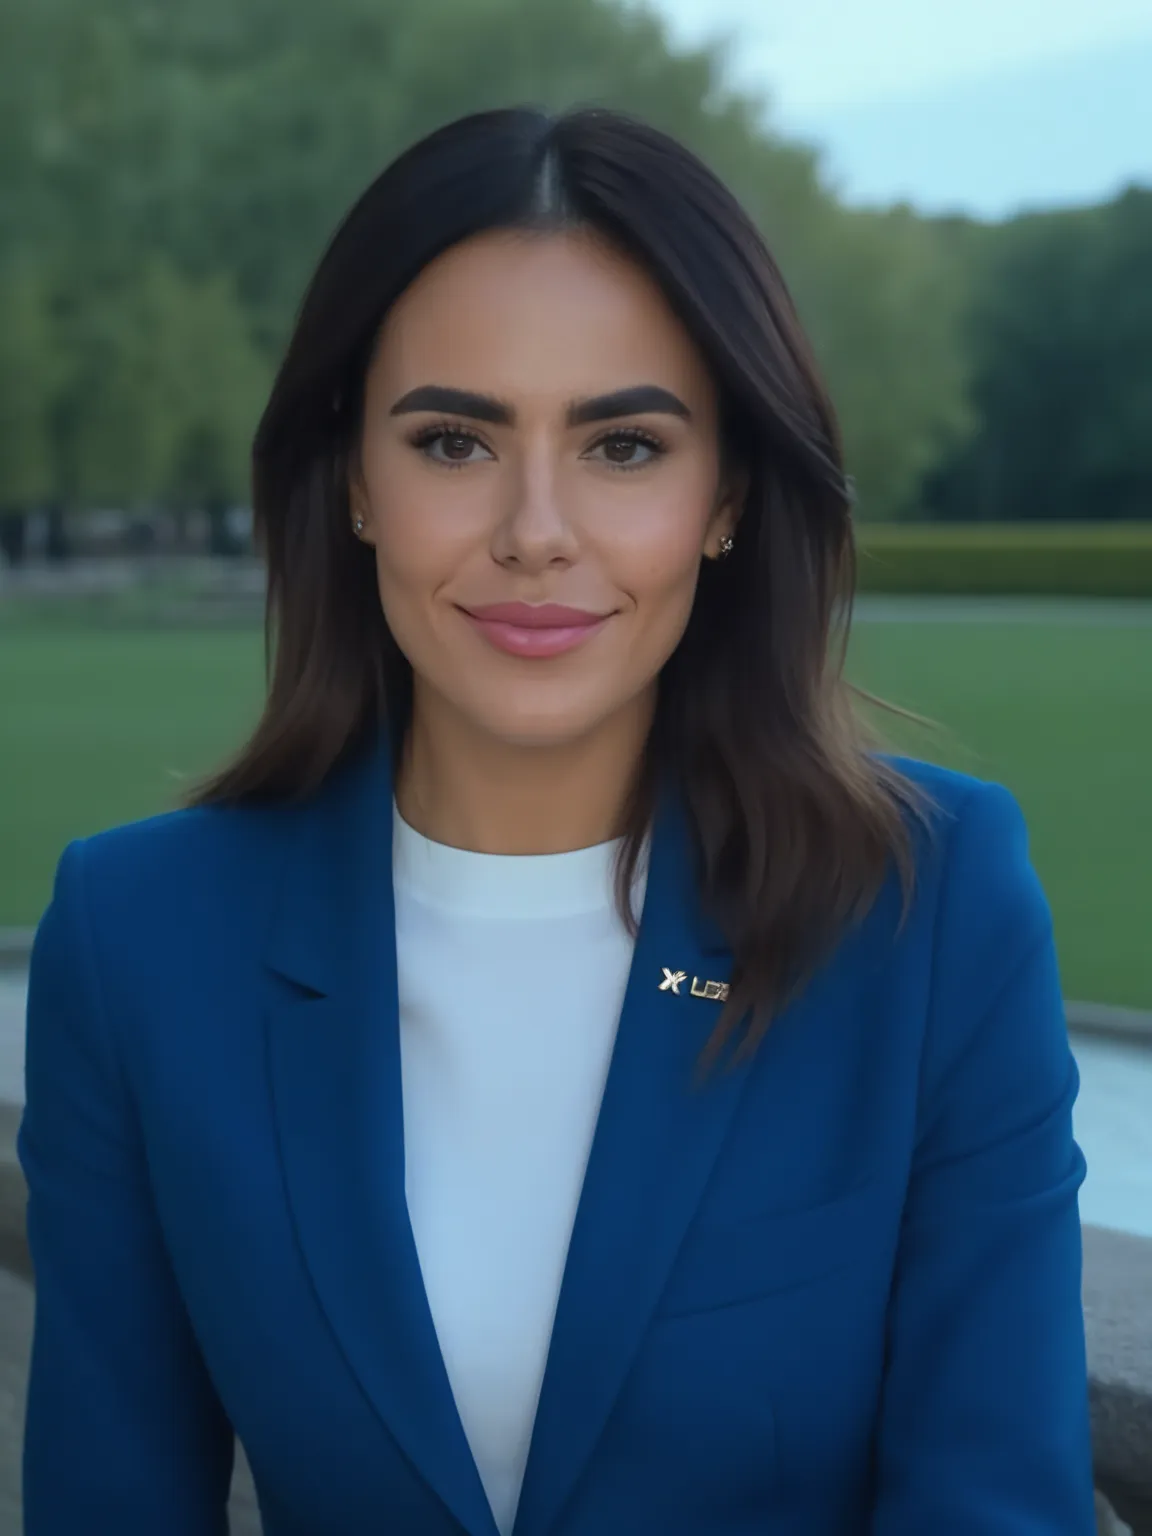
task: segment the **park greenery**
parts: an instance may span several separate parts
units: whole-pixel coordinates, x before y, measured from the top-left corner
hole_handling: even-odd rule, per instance
[[[728,180],[756,218],[781,264],[838,403],[863,519],[1132,519],[1152,516],[1152,408],[1146,363],[1152,343],[1152,189],[1133,188],[1100,208],[1023,216],[1000,225],[920,217],[909,208],[851,209],[840,203],[815,150],[773,131],[770,105],[730,88],[720,51],[674,49],[653,12],[609,0],[205,0],[181,7],[162,0],[5,0],[0,12],[0,526],[11,558],[26,512],[44,508],[58,530],[67,514],[91,508],[204,509],[223,541],[227,507],[247,501],[249,441],[308,275],[344,211],[394,154],[437,124],[471,110],[514,103],[619,105],[682,137]]]

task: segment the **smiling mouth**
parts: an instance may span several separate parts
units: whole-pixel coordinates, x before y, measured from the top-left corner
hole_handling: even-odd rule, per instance
[[[518,603],[507,603],[460,610],[484,639],[496,649],[517,657],[537,659],[556,656],[574,649],[602,630],[612,616],[554,604],[534,605]]]

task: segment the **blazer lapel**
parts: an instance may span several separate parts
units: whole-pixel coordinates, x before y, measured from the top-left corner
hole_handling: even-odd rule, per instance
[[[721,1005],[704,983],[729,981],[732,955],[700,914],[688,830],[673,800],[663,805],[653,831],[645,902],[616,1040],[570,1244],[513,1536],[541,1536],[553,1525],[595,1447],[653,1311],[683,1236],[698,1203],[749,1072],[746,1063],[730,1068],[722,1060],[702,1087],[693,1085],[697,1057],[717,1021]]]
[[[495,1524],[459,1419],[428,1306],[406,1204],[391,856],[392,788],[388,749],[383,740],[310,802],[296,809],[292,840],[265,956],[272,993],[267,1030],[273,1105],[289,1197],[303,1255],[321,1304],[349,1366],[392,1436],[469,1536],[496,1536]]]

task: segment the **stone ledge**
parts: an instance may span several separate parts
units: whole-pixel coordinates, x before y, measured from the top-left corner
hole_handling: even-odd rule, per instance
[[[0,969],[26,970],[30,956],[36,929],[32,927],[0,927]]]
[[[1086,1226],[1084,1230],[1084,1310],[1090,1374],[1090,1396],[1097,1477],[1122,1517],[1140,1534],[1152,1531],[1152,1240],[1121,1232]]]
[[[1152,1044],[1152,1011],[1147,1011],[1101,1004],[1067,1001],[1065,1007],[1068,1028],[1071,1035],[1101,1035],[1130,1042]]]
[[[26,1187],[16,1154],[16,1137],[22,1112],[21,1106],[0,1102],[0,1268],[31,1279],[25,1232]]]
[[[1136,1536],[1152,1536],[1152,1239],[1085,1225],[1083,1294],[1090,1380],[1090,1399],[1096,1471],[1100,1488]],[[20,1106],[0,1102],[0,1270],[32,1280],[25,1234],[25,1187],[14,1144],[21,1114]],[[1098,1516],[1100,1536],[1124,1536],[1124,1529],[1102,1504]]]

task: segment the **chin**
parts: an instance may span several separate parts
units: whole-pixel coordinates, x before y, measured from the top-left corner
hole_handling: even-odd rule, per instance
[[[541,750],[561,748],[571,745],[590,735],[595,729],[596,722],[559,720],[552,716],[534,716],[526,714],[513,719],[480,722],[489,736],[511,747]]]
[[[506,699],[490,712],[473,714],[474,723],[487,735],[510,746],[539,749],[560,748],[573,744],[595,733],[613,711],[574,707],[560,708],[543,706],[538,697],[517,707]]]

